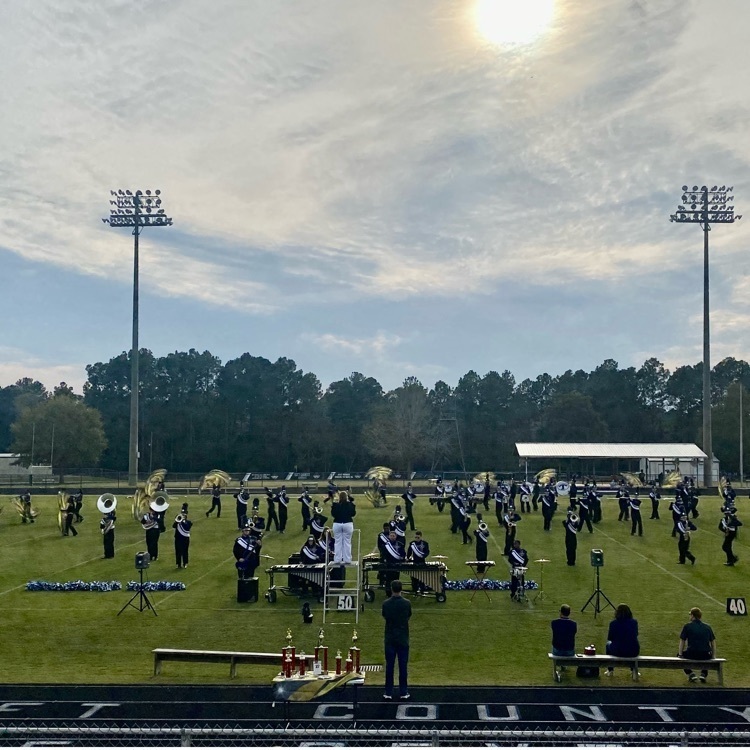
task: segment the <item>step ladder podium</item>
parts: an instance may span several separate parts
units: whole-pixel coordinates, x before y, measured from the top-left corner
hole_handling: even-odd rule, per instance
[[[342,624],[349,625],[358,623],[360,610],[360,600],[362,585],[360,572],[361,568],[361,534],[360,529],[354,529],[352,539],[352,562],[347,564],[333,562],[333,555],[327,547],[325,559],[325,571],[323,587],[323,624]],[[350,619],[353,611],[355,620]]]

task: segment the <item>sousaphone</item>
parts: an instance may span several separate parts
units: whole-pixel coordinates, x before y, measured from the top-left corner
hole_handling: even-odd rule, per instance
[[[97,509],[103,514],[107,514],[115,510],[117,506],[117,498],[111,493],[104,493],[97,499]]]
[[[138,488],[134,494],[131,509],[134,520],[140,521],[144,514],[148,512],[149,508],[149,498],[143,489]]]
[[[153,511],[158,513],[165,512],[169,508],[168,495],[164,492],[158,492],[150,499],[149,506]]]
[[[565,481],[560,481],[555,484],[558,495],[563,496],[569,496],[570,487],[569,483]]]

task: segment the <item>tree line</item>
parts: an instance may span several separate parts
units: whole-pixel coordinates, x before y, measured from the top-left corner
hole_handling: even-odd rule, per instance
[[[670,372],[654,357],[637,367],[622,368],[610,358],[590,372],[569,370],[556,377],[546,373],[517,383],[511,372],[465,373],[454,387],[440,380],[430,389],[414,377],[407,377],[399,387],[386,392],[376,379],[357,372],[324,388],[315,374],[303,372],[292,359],[269,360],[246,353],[224,364],[208,351],[174,352],[158,358],[144,348],[140,353],[140,470],[162,466],[173,472],[204,472],[215,466],[231,471],[362,471],[380,462],[399,470],[512,470],[518,466],[515,442],[702,442],[702,364],[681,366]],[[50,464],[58,469],[96,466],[118,471],[128,468],[130,388],[130,355],[126,353],[86,367],[88,377],[80,396],[63,382],[51,392],[29,377],[0,389],[0,451],[21,453],[23,463]],[[713,446],[723,471],[736,472],[739,466],[740,389],[750,386],[750,364],[728,357],[712,368]],[[749,406],[745,397],[743,423],[746,429]]]

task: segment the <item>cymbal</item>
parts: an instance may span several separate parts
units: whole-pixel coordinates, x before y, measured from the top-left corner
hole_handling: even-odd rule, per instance
[[[547,559],[546,559],[538,559],[533,562],[542,563],[546,563],[551,561]]]
[[[444,555],[432,555],[433,559],[448,559],[448,557]]]

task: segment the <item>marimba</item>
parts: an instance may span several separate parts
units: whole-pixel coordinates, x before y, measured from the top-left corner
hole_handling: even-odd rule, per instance
[[[410,592],[414,595],[427,596],[434,595],[437,602],[442,603],[446,601],[445,585],[447,568],[446,564],[441,561],[428,561],[418,564],[406,561],[402,563],[387,563],[376,560],[370,560],[364,559],[362,569],[363,579],[362,583],[365,602],[373,602],[375,598],[374,586],[369,582],[369,574],[387,572],[404,573],[410,577],[412,585]],[[384,587],[378,577],[378,587]],[[420,586],[415,588],[414,581],[419,582]]]
[[[325,563],[307,565],[303,564],[284,564],[274,565],[266,569],[269,579],[269,587],[265,597],[269,603],[275,603],[278,590],[286,595],[290,594],[301,596],[307,593],[306,588],[300,580],[310,581],[313,585],[313,592],[321,599],[326,576]],[[287,574],[287,586],[279,586],[274,584],[274,578],[275,574]]]

